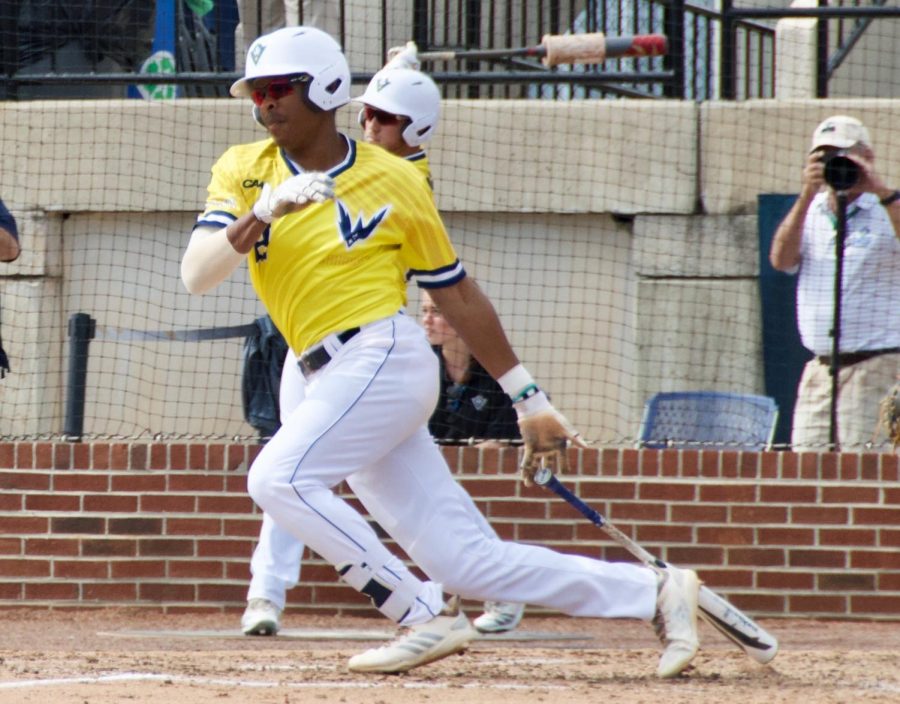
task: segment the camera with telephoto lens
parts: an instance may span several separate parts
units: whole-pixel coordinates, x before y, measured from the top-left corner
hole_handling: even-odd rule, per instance
[[[846,191],[854,187],[859,181],[862,175],[861,167],[854,160],[850,158],[848,149],[838,149],[826,153],[822,158],[824,165],[824,179],[827,184],[836,191]]]

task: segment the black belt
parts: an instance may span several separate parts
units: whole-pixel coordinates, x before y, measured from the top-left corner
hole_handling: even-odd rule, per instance
[[[873,350],[866,350],[839,354],[837,359],[839,367],[845,367],[854,365],[861,362],[881,355],[888,354],[900,353],[900,347],[889,348]],[[832,357],[828,355],[821,355],[817,357],[819,363],[831,367]]]
[[[331,354],[326,350],[324,344],[309,351],[300,356],[298,360],[298,364],[305,377],[309,376],[329,363],[332,358]],[[347,342],[360,332],[360,328],[356,327],[343,331],[337,335],[337,339],[343,344]]]

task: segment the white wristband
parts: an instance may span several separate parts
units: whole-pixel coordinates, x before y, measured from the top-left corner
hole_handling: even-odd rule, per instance
[[[514,400],[526,387],[535,385],[534,379],[521,363],[514,367],[502,375],[497,381],[503,390]]]

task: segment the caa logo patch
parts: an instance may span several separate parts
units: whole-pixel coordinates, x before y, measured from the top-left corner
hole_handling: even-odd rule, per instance
[[[390,210],[389,205],[382,208],[367,222],[364,215],[361,211],[354,222],[348,209],[340,200],[336,201],[338,212],[338,225],[341,236],[348,249],[358,242],[366,239],[373,234]]]

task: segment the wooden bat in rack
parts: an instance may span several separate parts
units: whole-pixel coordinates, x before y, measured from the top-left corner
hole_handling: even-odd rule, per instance
[[[750,618],[722,597],[707,587],[701,585],[699,597],[699,613],[702,618],[744,651],[751,658],[760,664],[768,664],[778,653],[778,641]],[[667,564],[650,553],[610,523],[598,512],[585,503],[560,482],[547,468],[538,470],[534,478],[535,483],[552,491],[565,500],[589,520],[603,530],[617,543],[646,565],[657,570],[667,570]]]
[[[609,58],[664,56],[668,50],[667,38],[663,35],[655,34],[609,37],[602,33],[583,33],[563,35],[544,35],[541,44],[529,47],[422,52],[418,54],[419,61],[449,61],[459,59],[484,60],[499,60],[516,57],[531,57],[540,58],[545,66],[578,63],[600,63]]]

